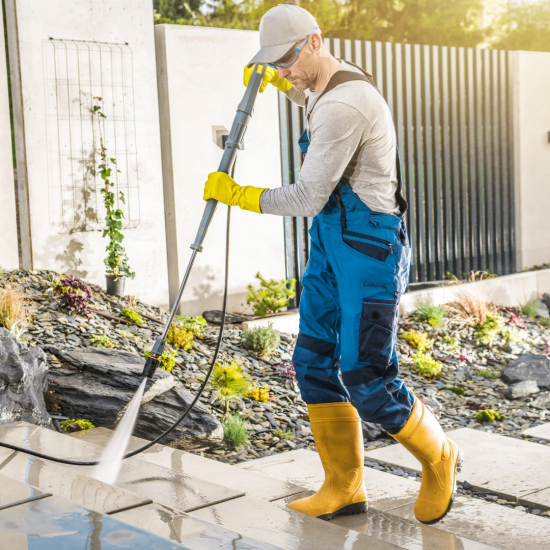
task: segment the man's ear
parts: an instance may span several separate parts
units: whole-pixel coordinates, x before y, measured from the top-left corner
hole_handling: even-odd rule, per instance
[[[310,46],[312,54],[317,55],[318,55],[320,51],[323,44],[323,43],[322,39],[320,35],[316,33],[314,33],[310,38]]]

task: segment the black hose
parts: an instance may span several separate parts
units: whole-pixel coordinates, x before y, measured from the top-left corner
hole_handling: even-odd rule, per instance
[[[175,429],[189,414],[203,393],[212,373],[217,360],[225,326],[226,307],[228,288],[229,255],[230,233],[230,221],[231,207],[228,206],[227,215],[226,238],[225,274],[224,287],[224,291],[220,332],[211,365],[201,386],[192,403],[174,424],[154,440],[150,442],[138,449],[124,455],[123,459],[134,456],[148,449],[158,442]],[[82,466],[91,466],[98,465],[101,461],[75,461],[54,457],[7,443],[0,441],[0,446],[25,453],[29,455],[63,464]],[[231,175],[233,178],[236,161],[232,165]]]

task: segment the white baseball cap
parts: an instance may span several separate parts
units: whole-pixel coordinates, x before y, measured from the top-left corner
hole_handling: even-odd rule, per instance
[[[303,40],[317,28],[317,21],[308,11],[298,6],[289,4],[279,4],[265,13],[260,22],[260,44],[261,48],[248,64],[250,66],[256,63],[273,63],[280,59],[291,49],[294,44]]]

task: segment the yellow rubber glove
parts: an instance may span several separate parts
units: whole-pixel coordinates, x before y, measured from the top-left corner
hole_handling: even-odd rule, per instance
[[[260,201],[260,197],[265,188],[259,188],[251,186],[241,186],[234,181],[228,174],[221,172],[212,172],[208,177],[204,190],[204,200],[214,199],[224,204],[231,206],[238,205],[241,209],[259,213],[261,214]]]
[[[278,71],[268,66],[266,69],[259,92],[262,94],[269,82],[282,92],[286,92],[292,88],[292,84],[286,79],[280,77]],[[255,66],[249,68],[245,66],[243,82],[246,87],[248,84]],[[261,72],[263,66],[259,65],[257,68],[258,72]]]

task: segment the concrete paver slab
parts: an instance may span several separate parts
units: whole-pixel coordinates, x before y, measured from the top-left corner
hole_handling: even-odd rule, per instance
[[[0,474],[0,508],[7,507],[21,501],[32,499],[38,496],[46,494],[43,491]]]
[[[324,471],[318,453],[309,450],[301,449],[238,464],[236,467],[250,472],[257,472],[296,484],[311,490],[318,490],[324,481]],[[379,510],[384,510],[416,501],[420,483],[365,467],[365,481],[370,505],[375,507]]]
[[[17,452],[14,457],[4,465],[0,464],[0,473],[20,482],[27,483],[58,496],[63,497],[77,504],[101,513],[108,513],[130,507],[143,505],[151,501],[129,491],[106,484],[93,478],[44,460]]]
[[[142,507],[118,513],[114,517],[126,523],[130,524],[167,539],[181,543],[190,550],[211,550],[215,548],[219,550],[276,550],[276,547],[266,543],[254,540],[225,528],[188,515],[175,512],[161,505],[151,504]]]
[[[257,540],[272,544],[284,550],[333,550],[337,549],[354,550],[394,550],[400,547],[354,531],[299,513],[260,499],[246,496],[238,499],[201,509],[191,513],[192,516],[220,525]]]
[[[368,513],[352,516],[345,516],[337,517],[330,521],[330,525],[337,525],[363,533],[383,541],[390,542],[408,550],[492,550],[495,546],[490,546],[434,527],[421,524],[415,520],[413,521],[394,515],[390,512],[383,512],[370,507]],[[275,502],[284,506],[296,499],[308,496],[314,491],[309,491],[300,495],[294,495]]]
[[[532,437],[550,441],[550,423],[546,423],[526,430],[525,429],[523,433]]]
[[[287,481],[283,481],[257,473],[249,472],[245,474],[232,466],[210,459],[162,445],[157,444],[139,455],[140,459],[201,479],[208,481],[212,483],[267,500],[274,500],[301,492],[304,488]],[[74,432],[71,436],[102,447],[106,446],[111,436],[114,431],[104,428],[98,428],[81,432]],[[128,452],[143,446],[147,441],[137,437],[130,437]]]
[[[174,509],[184,512],[200,507],[238,497],[242,493],[201,480],[133,457],[123,461],[119,475],[114,485]],[[0,440],[54,456],[78,460],[99,460],[103,450],[98,446],[23,422],[18,422],[0,426]],[[65,467],[84,475],[92,476],[95,467],[63,465]]]
[[[460,445],[466,455],[462,471],[458,476],[459,481],[467,481],[475,486],[537,503],[537,492],[550,487],[550,469],[540,466],[550,463],[550,447],[512,438],[471,429],[466,428],[447,432],[448,436]],[[420,471],[420,463],[403,447],[397,444],[367,452],[365,457]]]
[[[51,497],[22,504],[0,511],[0,544],[3,549],[16,550],[40,549],[79,550],[95,549],[108,550],[134,550],[138,549],[157,550],[181,550],[182,546],[122,522],[110,516],[106,516],[74,504],[67,500],[56,496]]]

